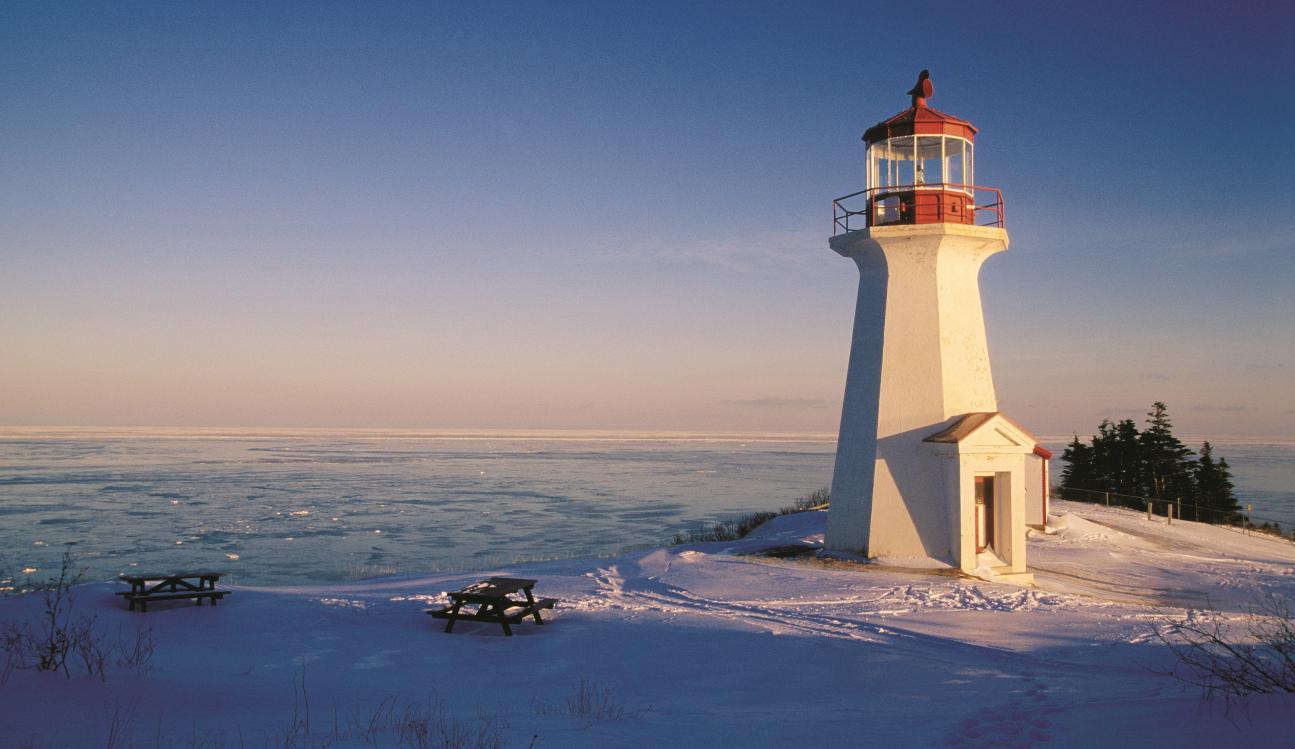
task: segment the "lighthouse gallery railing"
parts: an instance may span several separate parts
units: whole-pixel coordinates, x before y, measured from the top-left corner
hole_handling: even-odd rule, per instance
[[[945,201],[965,201],[974,225],[1001,228],[1005,226],[1004,200],[998,188],[944,183],[928,183],[921,185],[871,188],[838,198],[833,201],[834,213],[834,235],[869,227],[913,223],[902,219],[888,220],[873,214],[883,211],[883,201],[893,197],[901,201],[909,199],[919,191],[927,201],[933,197],[936,202],[935,210],[940,215],[947,215]]]

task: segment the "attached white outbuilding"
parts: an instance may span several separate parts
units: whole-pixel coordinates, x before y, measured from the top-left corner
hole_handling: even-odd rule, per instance
[[[986,566],[995,574],[1020,582],[1030,582],[1026,561],[1026,531],[1031,470],[1040,461],[1035,453],[1037,441],[1029,432],[999,412],[965,414],[943,430],[924,438],[942,462],[944,484],[942,491],[950,521],[948,554],[961,569],[969,571]]]

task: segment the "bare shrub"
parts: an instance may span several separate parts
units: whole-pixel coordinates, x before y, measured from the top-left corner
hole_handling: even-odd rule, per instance
[[[312,730],[308,717],[309,695],[306,688],[304,675],[294,683],[294,707],[286,726],[279,731],[273,745],[285,749],[296,747],[353,746],[394,746],[403,749],[500,749],[503,745],[501,730],[506,727],[497,716],[481,713],[475,721],[460,720],[448,714],[438,702],[400,704],[395,696],[388,696],[370,708],[358,704],[351,708],[349,718],[342,717],[334,706],[332,721],[325,734]]]
[[[541,700],[532,704],[535,712],[543,715],[560,713],[592,720],[620,720],[624,715],[624,708],[615,698],[611,690],[603,684],[590,681],[582,676],[579,682],[557,707]]]
[[[615,700],[611,690],[604,685],[590,682],[583,678],[566,700],[567,709],[572,715],[600,720],[620,720],[624,713],[623,707]]]
[[[135,717],[136,707],[135,703],[127,704],[124,708],[119,701],[115,701],[107,715],[107,725],[105,743],[106,749],[116,749],[129,746]]]
[[[70,675],[67,668],[68,656],[79,647],[78,636],[88,629],[73,625],[72,613],[74,601],[73,587],[81,581],[82,572],[74,570],[74,556],[66,551],[62,558],[58,577],[41,586],[41,590],[45,603],[45,611],[34,644],[37,657],[37,669],[42,670],[62,670],[66,675]]]
[[[822,488],[795,500],[793,504],[782,507],[776,512],[759,512],[751,513],[717,523],[710,527],[677,534],[673,537],[671,544],[676,545],[691,543],[725,541],[734,541],[745,537],[762,524],[776,517],[821,509],[825,508],[830,500],[830,489]]]
[[[686,534],[676,534],[672,542],[675,545],[690,543],[725,541],[731,541],[743,538],[757,527],[779,515],[771,512],[758,512],[741,516],[732,520],[723,521],[708,528],[691,531]]]
[[[1221,693],[1227,697],[1259,693],[1295,693],[1295,613],[1289,600],[1275,595],[1263,599],[1251,608],[1244,621],[1243,631],[1239,633],[1218,617],[1205,621],[1188,619],[1157,630],[1155,635],[1177,655],[1180,664],[1169,673],[1185,682],[1201,688],[1207,698]]]
[[[396,700],[395,696],[389,696],[379,703],[362,722],[358,720],[354,723],[361,728],[359,734],[368,742],[373,742],[388,729],[392,722],[396,707]]]
[[[72,620],[73,588],[80,580],[80,574],[74,571],[74,557],[69,553],[64,553],[58,577],[34,586],[44,597],[44,612],[36,627],[26,623],[6,623],[0,636],[0,646],[4,646],[6,657],[5,676],[15,668],[34,668],[47,671],[61,671],[70,676],[67,664],[69,657],[83,648],[80,639],[93,632],[93,620],[87,625]]]
[[[75,570],[75,557],[70,553],[64,553],[57,578],[29,584],[30,589],[41,594],[44,601],[43,614],[35,624],[9,622],[0,627],[0,647],[4,653],[4,662],[0,669],[0,682],[6,681],[13,670],[32,668],[43,671],[61,671],[70,678],[69,662],[80,664],[87,674],[105,679],[107,662],[114,649],[96,630],[96,616],[74,617],[74,589],[81,579],[83,571]]]
[[[794,501],[792,505],[781,508],[779,514],[784,515],[824,509],[829,505],[831,493],[829,488],[825,487],[814,491]]]
[[[151,627],[141,627],[136,630],[133,638],[125,637],[119,630],[117,645],[117,667],[132,669],[144,674],[149,673],[152,669],[151,660],[156,648],[156,641]]]
[[[102,680],[106,680],[106,674],[105,667],[109,653],[112,648],[94,631],[95,616],[79,618],[71,627],[69,638],[73,651],[79,658],[87,674],[98,677]]]
[[[413,749],[501,749],[503,743],[500,731],[502,727],[501,721],[495,716],[483,713],[479,714],[475,722],[462,721],[448,715],[437,705],[432,707],[427,715],[410,721],[400,733],[399,747]]]
[[[12,622],[6,622],[0,630],[0,647],[4,654],[4,663],[0,667],[0,684],[4,684],[13,670],[27,667],[26,662],[26,629]]]
[[[280,732],[280,741],[278,745],[285,749],[289,749],[299,746],[306,746],[310,735],[310,719],[309,696],[306,680],[306,664],[305,657],[299,659],[300,667],[299,674],[293,676],[293,706],[291,718],[287,725]]]
[[[362,737],[366,743],[375,744],[380,736],[394,734],[396,746],[402,749],[501,749],[503,742],[500,731],[504,726],[497,716],[480,712],[475,721],[461,720],[449,715],[439,703],[434,701],[428,704],[410,703],[397,710],[394,697],[381,703],[370,719],[365,722]]]
[[[398,723],[397,728],[398,735],[397,742],[400,747],[412,747],[416,749],[424,749],[432,746],[432,731],[431,722],[425,711],[407,705]]]

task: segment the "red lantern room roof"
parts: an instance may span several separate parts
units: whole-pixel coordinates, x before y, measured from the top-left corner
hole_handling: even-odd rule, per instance
[[[925,100],[933,94],[933,88],[927,71],[923,70],[915,87],[908,93],[913,98],[911,107],[868,129],[863,136],[863,140],[870,144],[890,138],[913,135],[937,135],[942,134],[962,137],[973,141],[977,130],[971,123],[927,106]]]

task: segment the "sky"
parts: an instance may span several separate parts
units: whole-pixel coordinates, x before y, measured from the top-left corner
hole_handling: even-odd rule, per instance
[[[1011,249],[989,260],[980,279],[999,407],[1038,434],[1090,433],[1103,418],[1138,418],[1162,399],[1181,434],[1295,436],[1295,5],[1279,2],[888,4],[842,3],[2,3],[0,13],[0,425],[343,427],[834,432],[839,421],[858,273],[829,247],[832,199],[865,188],[863,130],[905,108],[918,70],[931,69],[934,106],[977,125],[976,182],[1004,190]]]

